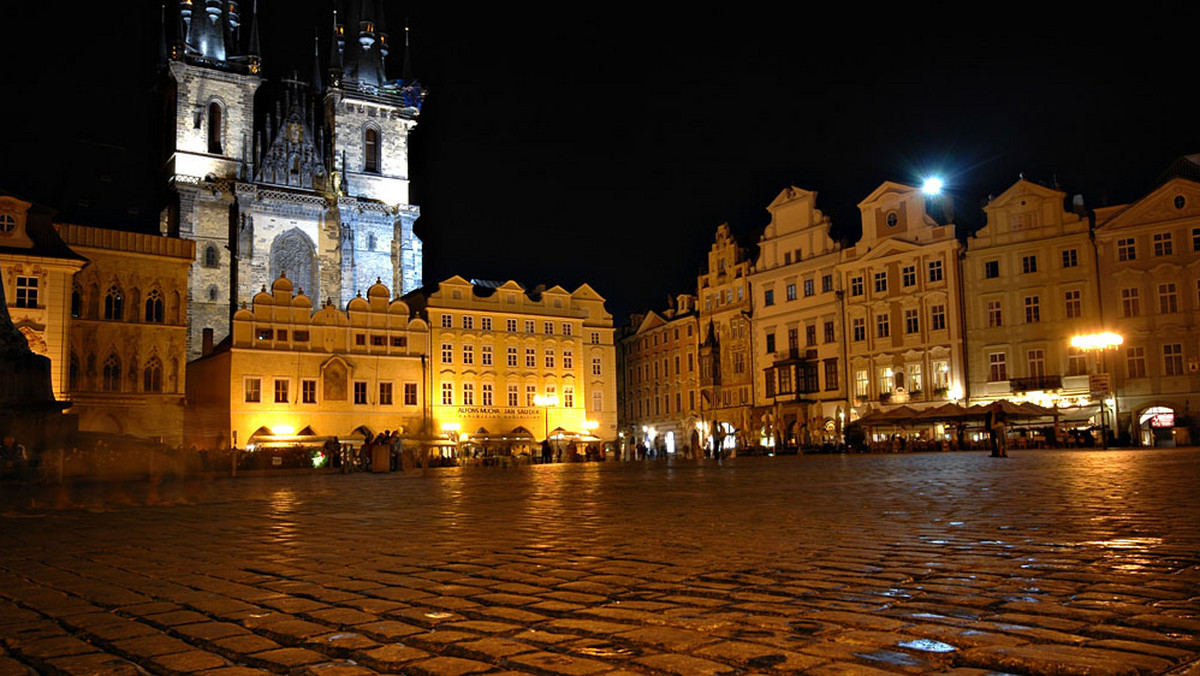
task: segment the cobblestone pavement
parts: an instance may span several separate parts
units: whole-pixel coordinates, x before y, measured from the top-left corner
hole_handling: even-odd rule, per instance
[[[976,454],[740,458],[720,463],[687,461],[433,470],[423,474],[284,476],[198,482],[164,488],[147,501],[133,486],[111,486],[57,499],[77,502],[66,509],[11,509],[0,517],[0,674],[306,674],[317,676],[398,673],[432,676],[487,674],[594,675],[838,674],[904,673],[1200,674],[1200,449],[1094,452],[1021,452],[1006,460]]]

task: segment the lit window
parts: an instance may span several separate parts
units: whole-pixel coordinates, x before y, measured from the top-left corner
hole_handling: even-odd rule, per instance
[[[10,214],[0,214],[0,234],[8,234],[14,232],[16,225],[16,219]]]
[[[786,299],[789,301],[796,300],[797,296],[797,291],[795,283],[791,283],[786,285],[785,289],[786,293]]]
[[[855,396],[859,398],[866,398],[869,394],[869,378],[867,370],[855,370]]]
[[[535,405],[536,389],[536,385],[527,385],[525,389],[525,407],[531,407]]]
[[[814,284],[813,280],[810,279],[803,282],[804,296],[807,297],[813,296],[815,293]]]

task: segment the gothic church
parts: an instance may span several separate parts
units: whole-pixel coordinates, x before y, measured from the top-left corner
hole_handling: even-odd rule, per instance
[[[169,200],[163,215],[164,232],[197,242],[189,279],[189,359],[199,355],[203,330],[210,327],[218,341],[228,334],[232,313],[283,273],[315,303],[343,306],[380,279],[399,296],[422,286],[422,244],[412,230],[420,210],[409,202],[408,135],[416,125],[425,92],[409,71],[406,38],[403,78],[388,80],[385,71],[392,44],[385,30],[379,0],[348,0],[348,11],[335,12],[326,69],[321,68],[319,48],[314,48],[312,75],[283,79],[280,95],[268,106],[258,88],[264,84],[256,16],[244,17],[240,0],[180,0],[165,21],[162,53],[165,81],[165,171]]]

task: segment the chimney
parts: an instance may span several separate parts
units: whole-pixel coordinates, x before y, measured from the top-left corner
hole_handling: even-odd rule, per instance
[[[214,332],[212,328],[204,328],[202,334],[202,349],[201,353],[203,357],[212,354],[214,345]]]

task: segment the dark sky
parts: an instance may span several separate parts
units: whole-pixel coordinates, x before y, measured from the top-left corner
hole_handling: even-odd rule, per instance
[[[412,141],[412,196],[423,212],[416,229],[425,242],[425,279],[431,283],[454,274],[574,287],[587,280],[607,299],[619,325],[630,310],[662,307],[666,294],[691,290],[717,225],[727,220],[744,244],[752,245],[768,218],[763,208],[788,183],[820,191],[819,206],[833,216],[839,233],[857,235],[856,204],[883,180],[917,182],[929,172],[946,176],[960,224],[979,225],[981,201],[1006,189],[1020,175],[1085,195],[1090,206],[1136,199],[1178,155],[1200,151],[1194,75],[1196,10],[1190,5],[1123,5],[1119,17],[1036,5],[962,3],[879,10],[862,3],[794,3],[792,9],[753,12],[722,4],[719,13],[692,6],[565,4],[546,10],[516,4],[416,6],[385,0],[389,32],[397,42],[406,16],[413,28],[413,69],[430,92]],[[133,2],[73,13],[61,4],[41,2],[5,25],[0,188],[68,210],[97,159],[119,168],[109,191],[139,206],[142,224],[155,209],[154,82],[158,8]],[[326,54],[331,0],[259,0],[267,77],[311,71],[312,32],[317,28]]]

